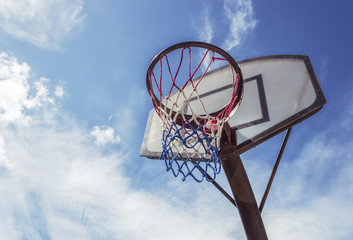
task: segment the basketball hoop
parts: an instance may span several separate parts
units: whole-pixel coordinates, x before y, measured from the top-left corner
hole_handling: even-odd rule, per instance
[[[172,170],[175,177],[181,174],[184,182],[189,175],[200,183],[205,178],[209,181],[214,181],[221,168],[221,161],[218,156],[220,141],[224,125],[237,109],[241,101],[243,93],[243,80],[241,70],[233,58],[223,50],[213,45],[200,42],[184,42],[167,48],[155,56],[148,69],[146,78],[147,88],[151,98],[153,106],[161,121],[161,127],[163,132],[162,141],[162,152],[159,158],[164,160],[168,171]],[[220,100],[217,95],[217,102],[209,91],[218,87],[217,81],[226,82],[230,87],[227,95]],[[215,81],[207,81],[209,73],[225,69],[220,78]]]
[[[150,111],[140,155],[153,159],[158,158],[165,161],[167,169],[177,176],[181,175],[183,182],[190,176],[200,183],[205,179],[213,184],[238,210],[248,240],[267,240],[267,234],[260,214],[263,208],[292,127],[315,114],[327,103],[309,58],[302,55],[278,55],[258,57],[239,61],[239,66],[229,54],[217,47],[206,43],[194,42],[184,42],[170,47],[157,54],[149,66],[146,77],[147,87],[154,109]],[[240,156],[243,153],[284,131],[287,131],[260,205],[257,204],[256,199]],[[234,199],[214,180],[222,167],[233,195]]]

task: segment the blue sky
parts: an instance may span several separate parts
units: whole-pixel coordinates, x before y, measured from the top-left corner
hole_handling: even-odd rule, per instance
[[[244,234],[237,210],[209,183],[184,182],[165,171],[163,162],[138,157],[149,110],[153,108],[145,86],[145,75],[149,63],[156,53],[171,44],[191,40],[206,41],[224,48],[237,60],[273,54],[302,54],[309,55],[328,103],[318,114],[294,127],[263,213],[264,222],[270,239],[351,239],[353,235],[351,215],[353,211],[353,142],[352,138],[353,92],[353,31],[351,25],[353,21],[353,1],[275,1],[226,0],[222,1],[173,1],[43,0],[3,0],[0,6],[0,196],[0,239],[244,239]],[[282,134],[246,153],[242,157],[257,198],[261,198],[282,138]],[[222,172],[217,181],[229,191]]]

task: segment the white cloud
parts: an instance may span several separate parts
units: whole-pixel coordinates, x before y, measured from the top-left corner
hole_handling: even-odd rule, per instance
[[[164,189],[162,194],[138,190],[130,186],[131,179],[127,177],[122,164],[128,157],[119,152],[102,154],[99,149],[89,141],[90,132],[68,116],[39,104],[33,104],[37,110],[24,115],[22,110],[17,113],[31,118],[29,125],[18,124],[12,128],[0,122],[0,155],[1,159],[0,174],[0,194],[7,197],[0,198],[0,234],[10,240],[23,238],[32,239],[152,239],[213,239],[217,238],[234,239],[230,233],[234,230],[233,222],[237,221],[236,213],[224,219],[227,209],[222,204],[215,210],[209,206],[215,201],[212,196],[205,198],[197,193],[182,210],[177,207],[181,205],[179,197],[167,198],[162,195],[169,191]],[[22,97],[23,100],[33,99],[34,102],[49,98],[50,94],[42,84],[32,85],[27,82],[29,74],[26,70],[26,74],[20,83],[27,85]],[[117,139],[112,128],[102,129],[98,127],[96,133],[103,135],[103,141]],[[199,185],[195,184],[193,190],[202,191],[208,189],[209,185]],[[39,98],[31,98],[29,94],[33,89]],[[143,179],[144,176],[134,174],[130,177]],[[23,66],[13,59],[12,63]],[[22,68],[7,68],[12,71]],[[10,84],[7,90],[13,90]],[[212,231],[208,230],[212,223]],[[29,70],[28,64],[23,65]],[[184,188],[184,192],[191,189]],[[176,185],[183,184],[179,181]]]
[[[211,43],[214,39],[216,35],[218,38],[223,40],[223,42],[221,45],[223,49],[227,51],[231,51],[235,47],[239,45],[245,39],[247,34],[255,28],[257,21],[254,16],[252,4],[252,0],[224,0],[223,4],[224,14],[227,19],[212,19],[213,14],[212,10],[211,13],[207,7],[204,8],[202,15],[202,26],[199,30],[199,39],[202,41]]]
[[[34,96],[30,98],[26,101],[26,107],[29,108],[34,108],[39,107],[46,103],[55,104],[55,102],[54,98],[50,97],[50,93],[48,87],[48,85],[50,81],[49,79],[42,77],[37,81],[35,81],[33,85],[33,90],[34,88],[36,92],[35,96]]]
[[[4,139],[0,136],[0,168],[4,167],[9,168],[11,167],[8,160],[7,161],[6,154],[6,150],[5,150],[6,148]]]
[[[252,0],[224,0],[224,8],[226,16],[230,22],[230,35],[226,39],[223,44],[223,48],[228,51],[232,50],[236,46],[240,44],[240,43],[248,32],[249,31],[254,29],[256,25],[256,20],[253,15]]]
[[[23,115],[22,111],[27,100],[27,95],[29,90],[29,86],[27,80],[29,76],[29,66],[25,63],[20,64],[15,58],[8,57],[7,54],[2,52],[0,55],[0,121],[5,122],[19,121],[20,122],[28,122],[28,117]]]
[[[56,97],[61,98],[63,97],[64,93],[63,87],[62,86],[58,86],[55,88],[55,92],[54,93]]]
[[[279,173],[281,177],[278,176],[274,183],[274,189],[271,190],[270,199],[267,201],[264,213],[270,239],[308,239],[318,240],[341,239],[348,239],[353,233],[353,222],[349,220],[353,211],[353,206],[351,199],[353,196],[353,166],[351,163],[351,157],[353,153],[353,143],[351,140],[345,141],[346,136],[337,136],[333,139],[334,134],[331,130],[320,133],[303,146],[301,153],[295,161],[287,162],[283,162]]]
[[[208,43],[212,42],[214,34],[214,30],[213,25],[210,19],[209,13],[209,9],[207,8],[205,8],[202,15],[203,17],[203,22],[204,20],[203,26],[199,34],[199,39],[204,42],[208,42]]]
[[[113,128],[109,127],[105,129],[101,129],[99,126],[95,126],[91,132],[90,134],[96,138],[95,143],[98,145],[103,145],[107,143],[120,143],[121,141],[121,139],[119,135],[115,136],[115,131]]]
[[[55,105],[55,99],[51,97],[48,89],[49,79],[43,77],[38,80],[33,82],[33,86],[31,86],[29,82],[30,74],[30,66],[26,63],[19,63],[16,58],[8,56],[9,55],[1,51],[0,56],[0,122],[7,124],[11,123],[18,124],[28,124],[31,118],[25,112],[26,109],[35,109],[47,104]]]
[[[49,1],[45,0],[34,0],[30,1],[24,0],[2,0],[0,7],[0,26],[5,32],[18,38],[29,42],[37,46],[45,48],[55,48],[59,47],[60,43],[72,33],[74,29],[81,25],[84,19],[81,13],[83,6],[83,0],[53,0]]]
[[[18,108],[12,123],[27,117],[32,119],[29,125],[18,124],[14,127],[9,127],[0,121],[0,195],[5,197],[0,199],[0,236],[6,236],[6,239],[120,239],[143,240],[174,239],[243,239],[244,235],[239,216],[235,208],[215,189],[208,183],[197,184],[193,182],[185,183],[179,179],[171,180],[161,173],[156,173],[153,180],[124,167],[125,162],[134,157],[117,152],[102,154],[96,146],[89,141],[90,131],[64,113],[60,115],[51,108],[44,107],[46,102],[52,105],[50,91],[45,87],[48,82],[46,78],[41,78],[36,85],[28,82],[30,66],[26,63],[20,63],[15,59],[2,54],[0,68],[1,82],[13,82],[19,88],[13,92],[13,85],[4,85],[0,97],[6,96],[8,103]],[[264,216],[270,239],[317,239],[349,239],[353,228],[350,214],[353,210],[351,200],[353,196],[353,166],[350,161],[352,154],[351,132],[332,138],[332,132],[324,132],[315,139],[311,139],[294,162],[282,162],[280,173],[287,178],[276,179],[265,207]],[[121,119],[130,119],[126,122],[117,122],[122,131],[130,132],[137,123],[140,111],[136,111],[147,97],[144,90],[131,95],[130,104],[118,112]],[[117,139],[114,129],[97,127],[96,135],[102,134],[104,141]],[[147,186],[156,183],[148,190],[139,189],[130,185],[133,178],[141,179]],[[258,183],[264,177],[263,168],[252,167],[251,175],[256,176]],[[38,109],[30,115],[25,113],[26,104]],[[1,109],[2,117],[8,109],[4,103]],[[171,187],[156,191],[160,185]],[[136,163],[139,167],[143,166],[140,161]],[[150,168],[156,171],[155,164]],[[260,164],[254,160],[251,164]],[[25,103],[32,100],[32,105]]]

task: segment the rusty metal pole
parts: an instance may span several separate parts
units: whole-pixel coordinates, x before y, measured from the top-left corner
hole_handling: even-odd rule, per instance
[[[267,235],[265,229],[259,210],[258,206],[249,181],[244,167],[241,160],[240,156],[231,156],[229,157],[223,157],[222,160],[223,169],[225,173],[231,188],[236,203],[238,208],[239,214],[241,218],[244,229],[248,240],[268,240]]]
[[[253,191],[242,162],[240,156],[236,154],[231,150],[233,146],[236,146],[236,139],[235,130],[230,128],[229,124],[226,123],[224,127],[221,139],[221,147],[220,156],[223,168],[233,194],[246,235],[248,240],[268,240],[267,236],[260,212]]]

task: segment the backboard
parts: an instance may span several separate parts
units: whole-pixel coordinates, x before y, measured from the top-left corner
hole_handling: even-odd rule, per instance
[[[243,81],[244,91],[242,101],[238,109],[228,121],[233,130],[236,132],[237,140],[236,154],[241,154],[270,138],[291,127],[316,113],[322,108],[326,101],[317,79],[310,61],[307,56],[297,55],[276,55],[274,56],[266,56],[239,61],[238,63],[243,75]],[[162,133],[160,119],[153,108],[150,112],[142,145],[140,155],[154,159],[159,159],[162,150],[161,143]],[[207,78],[212,85],[200,96],[206,100],[210,97],[210,101],[221,101],[222,97],[227,94],[232,86],[217,79],[227,70],[227,67],[222,67],[208,73]]]

